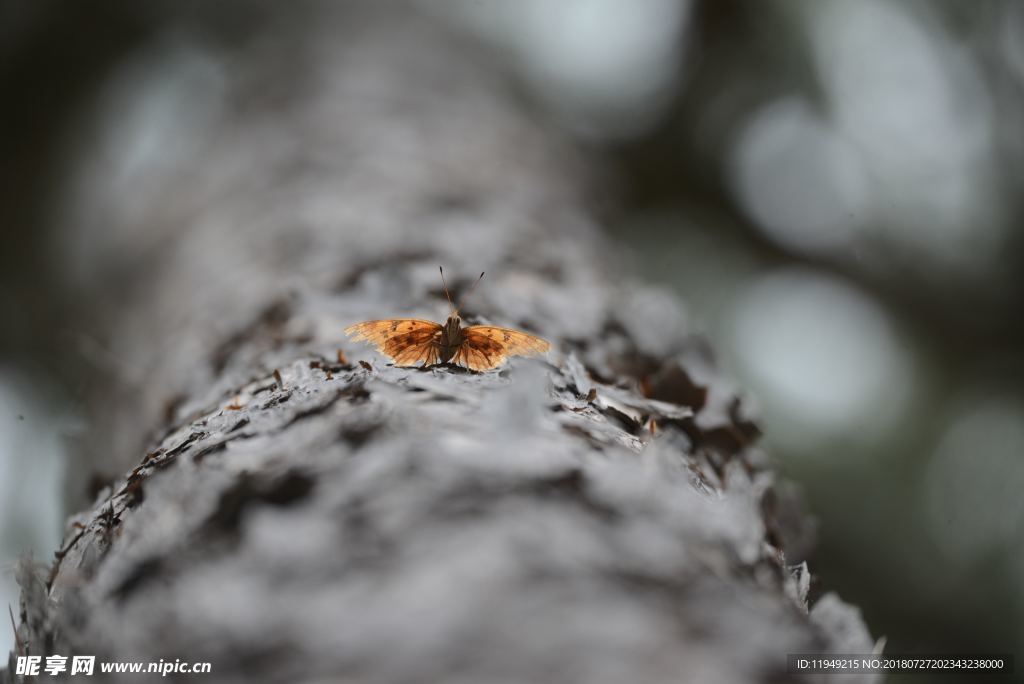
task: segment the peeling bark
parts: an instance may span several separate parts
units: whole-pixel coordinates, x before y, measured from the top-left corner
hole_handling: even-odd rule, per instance
[[[756,444],[758,432],[734,389],[718,374],[674,296],[615,277],[615,249],[602,238],[587,208],[585,166],[508,95],[487,58],[423,21],[375,10],[316,6],[306,16],[246,44],[208,49],[203,56],[224,77],[214,111],[184,161],[123,187],[97,180],[74,228],[94,243],[92,256],[118,279],[88,293],[106,357],[117,360],[90,385],[91,433],[82,442],[82,461],[120,475],[70,521],[65,544],[47,570],[23,563],[18,635],[30,654],[96,654],[99,660],[210,661],[215,681],[502,682],[760,682],[797,680],[785,672],[787,652],[868,652],[873,645],[856,609],[831,596],[807,610],[806,523]],[[551,340],[556,349],[544,361],[518,360],[499,372],[475,374],[450,366],[405,370],[342,337],[343,327],[371,317],[443,317],[447,305],[436,274],[438,264],[465,277],[449,284],[461,292],[481,269],[489,274],[464,312],[467,321],[520,327]]]

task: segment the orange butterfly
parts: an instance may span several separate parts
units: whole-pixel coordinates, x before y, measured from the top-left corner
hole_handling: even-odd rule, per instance
[[[392,358],[397,366],[411,366],[421,363],[426,366],[450,361],[475,371],[489,370],[500,366],[510,355],[539,355],[548,351],[551,345],[543,339],[517,330],[491,326],[477,325],[462,328],[458,313],[465,301],[465,296],[458,307],[453,306],[441,268],[441,277],[452,312],[444,325],[422,319],[395,319],[366,321],[346,328],[344,332],[356,341],[368,341],[382,353]],[[482,273],[466,297],[471,293],[484,274]]]

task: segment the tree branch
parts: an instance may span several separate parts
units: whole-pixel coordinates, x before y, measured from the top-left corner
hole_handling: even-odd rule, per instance
[[[118,278],[86,293],[100,346],[115,363],[89,386],[93,431],[83,442],[83,459],[94,467],[129,468],[71,521],[66,543],[47,574],[23,564],[19,638],[31,654],[96,654],[99,660],[210,661],[217,681],[576,681],[581,682],[764,681],[785,677],[786,653],[872,648],[856,610],[830,597],[807,614],[807,566],[791,567],[807,532],[754,442],[758,433],[732,388],[719,377],[673,296],[614,278],[614,249],[601,238],[586,207],[585,170],[530,112],[513,103],[487,57],[420,20],[370,8],[338,10],[315,4],[316,11],[256,40],[199,54],[220,77],[206,124],[182,159],[123,186],[98,184],[77,228],[95,239],[92,256]],[[536,332],[556,344],[548,361],[518,361],[500,372],[477,374],[446,366],[420,370],[398,368],[341,336],[344,326],[367,318],[444,315],[446,300],[436,274],[439,263],[459,278],[448,281],[457,299],[481,269],[489,273],[463,316]]]

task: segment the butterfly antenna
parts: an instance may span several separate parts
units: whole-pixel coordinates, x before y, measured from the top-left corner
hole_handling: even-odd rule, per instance
[[[449,303],[453,317],[457,311],[454,307],[445,280],[443,272],[443,267],[439,267],[444,288],[445,293]]]
[[[456,316],[475,289],[477,285],[484,276],[484,272],[482,272],[478,278],[474,283],[466,294],[462,299],[459,305],[455,310]]]

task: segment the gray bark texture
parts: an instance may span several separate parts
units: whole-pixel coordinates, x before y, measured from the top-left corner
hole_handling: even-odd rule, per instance
[[[587,166],[520,104],[486,55],[411,14],[401,18],[366,3],[359,9],[317,6],[230,48],[207,45],[195,73],[212,83],[202,115],[176,157],[152,170],[111,180],[102,169],[85,169],[68,237],[84,265],[76,267],[93,334],[83,351],[98,360],[88,391],[89,432],[79,438],[74,484],[94,471],[121,472],[70,524],[52,565],[21,564],[17,636],[22,654],[95,654],[99,660],[211,662],[213,674],[180,679],[224,682],[577,682],[584,683],[805,681],[785,671],[787,652],[869,652],[874,645],[856,609],[827,593],[808,608],[807,522],[756,446],[756,430],[735,391],[716,371],[673,295],[619,277],[616,255],[588,211]],[[404,369],[342,336],[344,326],[370,318],[419,317],[442,321],[448,310],[436,268],[441,263],[459,297],[482,269],[488,271],[463,317],[533,331],[554,343],[547,360],[517,360],[499,372],[478,374],[451,367]]]

